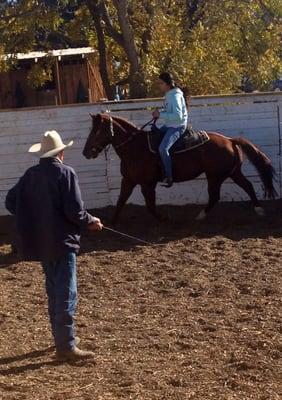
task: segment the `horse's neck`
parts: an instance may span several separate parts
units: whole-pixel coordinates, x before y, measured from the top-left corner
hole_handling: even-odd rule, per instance
[[[138,129],[135,125],[124,119],[119,117],[115,117],[112,119],[116,122],[123,128],[127,131],[131,132],[132,131],[137,131]]]
[[[117,147],[121,145],[121,144],[132,136],[132,130],[127,127],[123,126],[120,122],[113,119],[113,127],[114,141],[114,145],[118,146]]]
[[[115,139],[113,145],[115,148],[117,153],[121,158],[128,157],[136,155],[140,156],[141,152],[145,152],[148,150],[146,132],[140,131],[137,127],[125,120],[116,117],[113,121],[113,126]]]

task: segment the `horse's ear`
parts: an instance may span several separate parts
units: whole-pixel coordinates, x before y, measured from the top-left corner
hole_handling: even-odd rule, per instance
[[[97,122],[102,122],[103,118],[103,115],[100,113],[99,113],[95,115],[95,118]]]
[[[97,122],[101,122],[102,120],[102,115],[101,113],[95,114],[93,114],[89,113],[89,114],[92,119],[92,120],[96,120]]]

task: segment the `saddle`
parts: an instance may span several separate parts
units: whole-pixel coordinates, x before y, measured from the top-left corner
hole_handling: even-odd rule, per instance
[[[184,133],[172,147],[170,151],[171,154],[176,154],[185,152],[193,149],[202,145],[210,140],[210,139],[206,131],[195,131],[189,126]],[[164,135],[157,127],[156,125],[152,125],[151,131],[147,133],[148,142],[149,148],[152,153],[158,153],[158,150]]]

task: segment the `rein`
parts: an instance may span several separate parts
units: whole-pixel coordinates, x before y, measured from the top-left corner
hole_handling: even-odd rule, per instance
[[[114,146],[115,149],[117,149],[132,141],[134,139],[135,135],[130,136],[128,139],[127,139],[121,143],[119,144]]]
[[[140,129],[142,130],[146,127],[151,124],[155,125],[155,124],[157,120],[157,118],[153,117],[150,121],[144,124]]]
[[[122,147],[133,140],[135,138],[136,134],[134,131],[129,137],[119,144],[115,145],[113,145],[115,149],[120,149],[118,148]],[[112,137],[116,136],[115,135],[114,132],[114,128],[113,119],[114,118],[110,117],[111,125]],[[125,129],[116,121],[114,121],[119,127],[123,132],[127,133],[126,129]]]
[[[137,133],[132,133],[126,140],[119,144],[114,146],[115,148],[116,149],[117,149],[125,145],[130,142],[135,138],[136,134]],[[149,125],[153,123],[154,125],[156,122],[157,118],[152,118],[152,119],[141,127],[140,130],[142,130]],[[111,119],[112,133],[113,133],[112,136],[114,136],[113,123],[112,117],[109,118]],[[122,127],[115,121],[122,129],[125,133],[127,131]]]

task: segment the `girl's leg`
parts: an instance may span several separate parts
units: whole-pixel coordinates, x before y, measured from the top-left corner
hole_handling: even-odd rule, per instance
[[[162,160],[165,171],[166,178],[172,180],[172,168],[171,157],[169,153],[169,151],[176,141],[181,137],[184,132],[184,128],[180,127],[176,128],[168,128],[159,148],[159,152]]]

